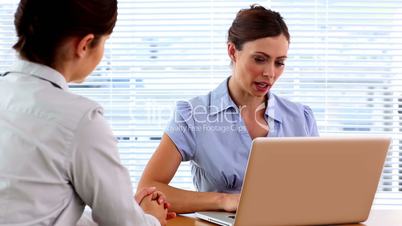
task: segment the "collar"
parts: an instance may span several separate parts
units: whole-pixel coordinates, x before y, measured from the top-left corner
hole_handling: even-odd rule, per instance
[[[267,95],[268,103],[268,107],[266,107],[265,114],[265,116],[271,118],[275,120],[275,121],[282,122],[282,113],[279,106],[278,105],[278,97],[270,91]]]
[[[229,91],[228,84],[230,77],[226,78],[220,85],[211,92],[210,110],[210,114],[217,114],[227,109],[232,108],[238,110],[238,108],[230,96]],[[278,106],[278,100],[277,102],[278,97],[271,92],[270,91],[267,95],[268,102],[268,106],[265,111],[265,116],[274,119],[275,121],[282,122],[282,119],[280,109]]]
[[[69,90],[68,85],[63,75],[59,72],[52,68],[45,65],[40,64],[20,59],[19,58],[13,66],[12,66],[10,71],[13,72],[26,74],[45,80],[58,85],[59,86],[64,90]]]
[[[238,109],[238,108],[232,99],[229,94],[228,85],[228,84],[230,77],[228,77],[228,78],[218,85],[219,86],[212,91],[211,90],[210,110],[210,114],[217,114],[221,112],[230,108]]]

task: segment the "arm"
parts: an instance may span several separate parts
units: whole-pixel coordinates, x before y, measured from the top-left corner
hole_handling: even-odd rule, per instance
[[[100,225],[138,225],[155,226],[166,223],[161,218],[166,217],[166,211],[163,206],[154,201],[148,201],[145,203],[149,214],[144,213],[140,206],[134,200],[129,174],[126,168],[120,164],[119,156],[115,139],[108,124],[99,112],[93,112],[88,115],[84,116],[75,133],[75,138],[72,142],[73,155],[71,157],[69,176],[75,191],[84,203],[88,205],[92,208],[92,218]],[[157,218],[161,219],[158,222]]]
[[[171,206],[171,211],[179,213],[183,213],[207,210],[215,210],[236,211],[239,199],[239,194],[230,194],[211,192],[195,192],[176,188],[168,185],[176,172],[181,162],[182,158],[175,145],[168,135],[164,134],[160,144],[152,157],[146,167],[139,183],[138,189],[145,187],[155,186],[166,195]]]

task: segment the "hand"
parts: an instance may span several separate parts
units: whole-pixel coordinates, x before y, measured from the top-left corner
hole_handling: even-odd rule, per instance
[[[149,196],[144,197],[141,202],[140,205],[142,209],[143,209],[145,213],[152,215],[157,218],[162,226],[165,226],[167,223],[167,214],[168,210],[164,207],[164,204],[160,204],[155,200],[151,199],[153,198],[152,195],[147,195]]]
[[[156,191],[156,187],[145,187],[147,188],[142,188],[139,192],[138,190],[134,197],[137,203],[140,205],[143,199],[147,196],[155,192]]]
[[[176,217],[177,216],[176,212],[173,212],[169,211],[170,207],[171,207],[171,204],[170,203],[166,203],[165,205],[165,209],[166,209],[168,210],[167,214],[167,218],[166,219],[168,220]]]
[[[158,191],[157,192],[155,187],[148,187],[142,189],[136,193],[135,198],[136,202],[140,205],[142,201],[146,196],[150,195],[152,196],[152,200],[157,200],[158,204],[163,204],[163,205],[165,209],[169,209],[171,206],[172,205],[168,202],[167,201],[166,197],[162,192]],[[171,219],[176,217],[176,213],[174,212],[168,212],[167,215],[167,220]]]
[[[222,198],[220,204],[221,202],[221,209],[228,212],[235,212],[237,209],[240,199],[240,194],[225,194],[227,193],[223,194]]]
[[[160,191],[156,191],[152,193],[152,200],[157,200],[158,204],[163,204],[165,209],[169,209],[171,206],[172,205],[168,202],[167,201],[166,196]],[[167,215],[167,220],[171,219],[176,217],[176,213],[174,212],[168,212]]]

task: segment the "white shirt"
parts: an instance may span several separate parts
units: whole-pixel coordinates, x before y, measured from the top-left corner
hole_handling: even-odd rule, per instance
[[[88,99],[70,92],[67,83],[62,75],[50,67],[20,60],[5,77],[0,77],[0,225],[60,225],[64,226],[75,225],[82,214],[86,204],[92,208],[92,217],[100,225],[109,225],[113,226],[126,225],[160,225],[156,218],[143,212],[139,205],[134,201],[132,189],[127,169],[121,165],[117,148],[117,142],[108,124],[102,114],[102,108],[96,103]]]

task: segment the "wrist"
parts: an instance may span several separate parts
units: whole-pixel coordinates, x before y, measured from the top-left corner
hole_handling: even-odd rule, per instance
[[[227,194],[225,193],[218,193],[217,200],[217,201],[216,205],[218,210],[225,210],[226,204]]]

